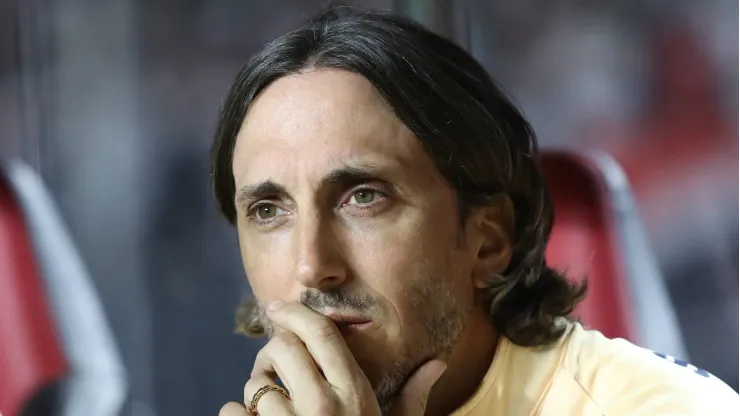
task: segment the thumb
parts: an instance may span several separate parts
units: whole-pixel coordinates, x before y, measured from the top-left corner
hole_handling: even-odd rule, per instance
[[[393,406],[391,414],[395,415],[412,416],[420,416],[424,414],[430,392],[432,388],[447,368],[446,362],[439,359],[433,359],[424,364],[410,377]]]

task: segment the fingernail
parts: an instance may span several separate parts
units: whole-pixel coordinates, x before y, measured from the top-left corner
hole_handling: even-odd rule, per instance
[[[449,351],[445,351],[438,356],[435,358],[445,363],[447,363],[451,355]]]
[[[446,371],[447,369],[447,365],[446,363],[442,363],[440,366],[440,367],[436,376],[432,381],[434,383],[435,383],[441,379],[443,375]]]
[[[271,302],[268,306],[268,310],[273,311],[278,309],[285,303],[282,301],[278,300]]]

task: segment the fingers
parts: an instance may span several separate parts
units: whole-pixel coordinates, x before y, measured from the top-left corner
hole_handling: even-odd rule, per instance
[[[274,323],[288,331],[295,333],[303,342],[328,382],[334,386],[342,386],[355,380],[354,375],[361,371],[342,336],[332,320],[301,304],[292,302],[279,305],[273,303],[267,309],[268,316]]]
[[[244,406],[238,403],[234,402],[229,402],[221,408],[218,415],[221,416],[250,416],[249,413]]]
[[[322,377],[312,357],[299,337],[291,332],[284,332],[274,337],[257,355],[252,372],[252,377],[260,376],[268,378],[275,373],[285,385],[291,393],[291,398],[298,409],[304,405],[308,405],[317,398],[325,394],[325,388],[328,387],[326,380]]]
[[[291,401],[278,391],[268,391],[258,400],[256,410],[258,414],[272,416],[288,416],[293,415],[293,407]],[[249,407],[257,391],[263,387],[270,385],[274,385],[275,381],[271,378],[263,375],[258,375],[253,377],[246,383],[244,391],[244,401],[246,406]]]
[[[424,415],[430,391],[434,385],[439,379],[446,369],[446,363],[439,359],[433,359],[424,364],[410,377],[393,406],[391,414],[395,415],[412,416],[420,416]]]

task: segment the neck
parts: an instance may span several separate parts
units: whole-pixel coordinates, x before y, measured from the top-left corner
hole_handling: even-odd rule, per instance
[[[492,363],[499,337],[484,310],[476,310],[470,318],[460,338],[454,346],[449,357],[447,369],[430,393],[425,416],[449,415],[462,405],[473,396],[484,378]]]

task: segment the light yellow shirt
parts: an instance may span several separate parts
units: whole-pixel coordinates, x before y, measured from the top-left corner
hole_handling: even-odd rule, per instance
[[[599,332],[585,329],[578,323],[568,323],[566,332],[557,342],[545,347],[531,348],[517,346],[502,337],[492,364],[476,394],[455,412],[453,416],[531,416],[599,416],[740,415],[740,396],[716,377],[687,363],[638,347],[622,339],[608,339]]]

